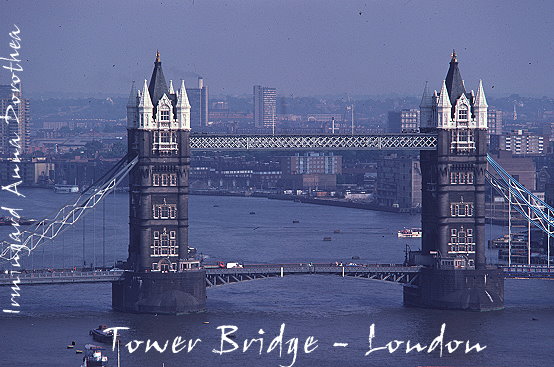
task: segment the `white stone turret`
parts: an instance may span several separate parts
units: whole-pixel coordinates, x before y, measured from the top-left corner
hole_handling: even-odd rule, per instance
[[[170,80],[169,85],[169,94],[175,94],[174,88],[173,85],[172,80]]]
[[[137,109],[138,101],[138,92],[135,85],[135,82],[133,81],[127,105],[127,128],[135,128],[137,123],[138,113],[138,107]]]
[[[488,128],[487,114],[488,110],[488,106],[485,95],[482,83],[482,80],[480,80],[478,89],[474,99],[474,113],[475,117],[476,127],[485,129]]]
[[[420,105],[421,127],[435,127],[441,129],[487,129],[487,113],[488,107],[481,80],[478,87],[477,93],[466,91],[465,84],[459,71],[457,57],[453,52],[452,58],[447,76],[443,82],[439,93],[435,92],[431,97],[426,85]]]
[[[153,119],[153,107],[150,95],[148,88],[148,83],[145,79],[143,88],[140,94],[139,102],[138,107],[138,114],[137,129],[149,129],[154,128]]]
[[[445,128],[450,127],[451,117],[451,110],[452,106],[449,97],[446,85],[445,80],[443,80],[442,88],[438,97],[437,110],[437,122],[436,126],[439,128]]]
[[[180,129],[185,129],[190,130],[190,105],[187,94],[185,86],[184,80],[181,80],[181,86],[178,92],[177,97],[176,114],[177,114],[176,118]]]

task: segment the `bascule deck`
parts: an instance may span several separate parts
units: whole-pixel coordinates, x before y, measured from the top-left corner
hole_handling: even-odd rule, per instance
[[[241,268],[230,268],[206,269],[206,287],[212,287],[259,279],[297,275],[332,275],[346,277],[351,277],[395,283],[407,286],[417,286],[417,278],[422,266],[405,266],[397,264],[379,264],[363,266],[340,266],[316,264],[311,265],[307,264],[267,265],[248,266]],[[35,285],[112,282],[120,280],[124,274],[123,270],[74,271],[70,270],[37,270],[13,275],[7,274],[0,274],[0,286],[12,286],[16,279],[15,275],[19,275],[18,285]],[[509,267],[502,267],[505,278],[520,279],[554,279],[554,267],[540,266],[516,265]]]

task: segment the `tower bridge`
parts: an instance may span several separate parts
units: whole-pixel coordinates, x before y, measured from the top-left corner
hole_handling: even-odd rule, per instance
[[[171,80],[167,85],[158,53],[151,78],[138,89],[133,84],[127,106],[128,154],[119,164],[88,191],[91,195],[63,208],[53,220],[40,222],[33,232],[25,232],[23,244],[32,249],[45,240],[52,239],[79,219],[85,210],[95,207],[125,174],[129,174],[129,247],[126,271],[117,272],[34,272],[20,275],[21,284],[41,284],[85,282],[112,282],[112,307],[118,311],[148,313],[181,313],[199,311],[206,307],[206,287],[271,277],[298,274],[329,274],[395,282],[403,285],[404,305],[433,308],[475,310],[494,310],[504,308],[504,277],[537,277],[552,278],[551,268],[500,268],[487,265],[485,255],[485,183],[488,179],[502,195],[511,197],[509,203],[522,213],[532,213],[526,218],[551,236],[554,225],[554,210],[527,191],[487,156],[487,103],[482,83],[478,85],[477,92],[467,92],[460,73],[455,52],[440,91],[431,93],[426,84],[421,103],[421,134],[363,135],[222,135],[190,134],[190,106],[183,80],[176,91]],[[197,260],[189,258],[188,231],[188,182],[191,150],[288,150],[405,149],[420,150],[422,177],[422,250],[410,253],[404,265],[351,267],[294,265],[269,265],[264,267],[235,269],[204,269]],[[487,170],[487,160],[500,177],[494,180]],[[4,259],[10,259],[10,247],[5,245],[1,254]],[[10,276],[0,276],[0,285],[8,285]]]

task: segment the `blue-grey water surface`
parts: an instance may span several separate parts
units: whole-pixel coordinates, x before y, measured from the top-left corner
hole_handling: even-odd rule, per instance
[[[22,286],[20,315],[1,314],[0,366],[79,366],[83,357],[65,347],[74,340],[79,348],[92,341],[87,331],[99,324],[130,327],[123,335],[123,340],[171,340],[168,350],[161,354],[153,350],[147,353],[141,348],[132,355],[123,347],[121,357],[123,367],[178,366],[289,366],[293,358],[284,349],[282,359],[276,351],[266,354],[270,340],[279,332],[280,324],[286,324],[284,340],[298,337],[301,344],[309,335],[318,340],[318,349],[306,355],[300,346],[295,366],[546,366],[554,366],[554,282],[543,280],[506,280],[506,310],[496,312],[480,313],[403,308],[401,286],[366,280],[328,276],[306,275],[259,280],[209,289],[206,313],[178,316],[141,315],[118,313],[111,310],[111,288],[109,284],[38,286]],[[190,200],[190,244],[212,260],[237,261],[248,263],[327,262],[344,261],[359,255],[358,262],[381,263],[401,263],[406,242],[416,249],[419,245],[418,239],[398,239],[396,233],[401,228],[419,226],[419,216],[378,212],[255,198],[192,196]],[[465,354],[461,351],[439,357],[438,352],[406,354],[401,348],[393,354],[381,350],[367,356],[369,327],[374,322],[376,331],[373,347],[379,347],[394,339],[429,344],[439,333],[441,323],[446,323],[445,341],[457,339],[488,346],[483,352]],[[67,267],[83,263],[82,222],[78,224],[53,243],[47,243],[35,250],[32,257],[25,260],[25,267]],[[111,194],[106,203],[106,264],[126,258],[128,229],[127,193]],[[55,194],[45,189],[25,190],[26,198],[18,198],[3,191],[0,195],[0,205],[22,208],[24,217],[42,218],[76,196]],[[219,347],[219,325],[234,325],[239,328],[234,341],[241,344],[244,339],[259,337],[258,330],[264,328],[266,345],[261,356],[254,347],[246,352],[237,351],[221,355],[211,352]],[[102,265],[102,204],[96,211],[85,216],[86,264]],[[203,339],[191,352],[171,353],[171,343],[176,336]],[[0,288],[0,307],[9,306],[9,288]],[[11,227],[0,227],[0,237],[5,239]],[[503,228],[486,226],[497,236]],[[348,347],[333,347],[333,342],[348,343]],[[115,359],[110,351],[111,361],[115,367]],[[329,235],[333,241],[322,241]]]

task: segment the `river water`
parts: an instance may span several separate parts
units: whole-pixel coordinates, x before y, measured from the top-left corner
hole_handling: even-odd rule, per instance
[[[79,348],[92,341],[87,331],[100,324],[128,327],[121,337],[124,343],[149,339],[170,344],[165,352],[145,351],[144,344],[132,353],[122,346],[121,359],[123,367],[191,366],[329,366],[554,366],[554,282],[543,280],[506,280],[506,310],[486,313],[416,309],[402,307],[402,286],[367,280],[315,275],[305,275],[259,280],[208,289],[207,312],[176,317],[117,313],[111,310],[111,288],[109,284],[41,286],[21,286],[20,315],[1,313],[0,366],[79,366],[83,357],[65,347],[74,340]],[[352,255],[361,257],[355,262],[376,263],[403,263],[405,243],[418,249],[419,239],[397,239],[396,232],[402,228],[419,226],[419,216],[415,216],[254,198],[191,196],[190,201],[190,243],[211,260],[267,263],[351,261]],[[83,223],[78,223],[52,244],[48,241],[23,262],[26,268],[80,266],[84,252],[86,264],[107,265],[126,258],[128,229],[127,193],[112,195],[85,219],[85,245],[83,250]],[[450,355],[445,347],[441,358],[438,349],[431,353],[408,353],[400,347],[395,353],[380,350],[367,355],[370,325],[375,324],[372,348],[378,348],[393,340],[409,341],[429,345],[439,334],[443,322],[445,326],[444,343],[454,339],[487,346],[483,351],[465,354],[462,347]],[[74,200],[77,196],[56,194],[44,189],[25,190],[26,198],[0,193],[0,205],[21,208],[24,217],[42,218],[53,213],[67,201]],[[264,347],[260,355],[257,341],[245,352],[239,349],[221,355],[213,351],[233,349],[233,344],[226,342],[221,347],[220,326],[237,326],[234,342],[243,346],[243,340],[264,337]],[[285,324],[284,339],[299,338],[295,361],[295,339],[284,345],[281,358],[278,347],[268,353],[270,342],[279,333],[281,324]],[[201,339],[190,352],[171,353],[171,344],[177,335],[186,340]],[[10,289],[0,287],[0,308],[9,307]],[[306,354],[303,344],[310,335],[317,340],[317,348]],[[500,234],[503,228],[486,226],[490,236]],[[0,238],[7,238],[11,227],[0,227]],[[105,236],[102,231],[103,217],[106,224]],[[108,352],[111,361],[115,362],[114,353]],[[344,348],[333,343],[348,343]],[[332,237],[332,241],[323,241],[323,237]],[[3,262],[0,267],[9,268],[9,264]]]

